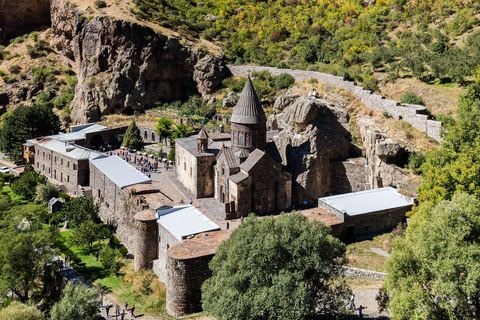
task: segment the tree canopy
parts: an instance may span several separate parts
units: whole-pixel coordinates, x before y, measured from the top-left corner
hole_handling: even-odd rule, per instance
[[[126,148],[131,149],[136,149],[140,150],[143,146],[143,140],[139,129],[136,125],[135,121],[134,119],[127,129],[123,139],[122,145]]]
[[[480,201],[475,196],[458,193],[453,196],[451,200],[444,200],[437,204],[426,202],[422,204],[416,214],[412,218],[404,238],[396,238],[392,244],[393,252],[387,263],[387,277],[385,286],[389,301],[388,306],[391,311],[391,319],[476,319],[480,313]]]
[[[161,117],[158,121],[158,123],[156,127],[156,133],[161,137],[164,139],[169,139],[171,136],[172,131],[173,123],[172,119],[167,117]]]
[[[31,305],[24,304],[18,301],[12,301],[7,307],[0,310],[0,319],[5,320],[44,320],[43,314],[40,310],[36,308],[33,304]]]
[[[93,197],[82,196],[74,198],[64,204],[62,208],[62,212],[66,214],[65,215],[68,221],[69,225],[75,228],[81,225],[85,221],[92,221],[97,223],[101,221],[98,216],[99,210],[99,204],[94,201]]]
[[[345,253],[345,245],[331,235],[330,229],[318,221],[309,222],[301,213],[283,214],[280,218],[267,217],[259,219],[251,215],[219,246],[215,255],[210,264],[213,275],[202,286],[203,309],[212,313],[218,319],[308,319],[320,314],[341,316],[345,311],[345,303],[349,290],[343,281],[337,279],[336,259]]]
[[[7,116],[0,135],[0,150],[7,153],[17,160],[21,159],[22,148],[22,144],[28,139],[41,136],[50,135],[56,133],[60,130],[60,124],[58,116],[54,114],[51,108],[45,105],[34,105],[30,106],[22,105],[13,111]]]
[[[67,284],[64,290],[62,299],[54,305],[51,311],[51,320],[70,320],[75,319],[90,320],[94,320],[98,319],[99,295],[99,291],[95,289],[88,289],[82,285]]]

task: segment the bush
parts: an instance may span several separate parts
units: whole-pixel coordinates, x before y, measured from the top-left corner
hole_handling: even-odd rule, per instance
[[[117,250],[113,249],[108,246],[104,246],[100,252],[100,261],[102,265],[105,270],[111,273],[114,273],[118,271],[120,267],[119,263],[117,261]]]
[[[31,39],[35,42],[38,41],[38,37],[39,33],[36,31],[33,32],[29,34],[31,35],[29,35]]]
[[[365,76],[363,83],[363,87],[367,90],[378,92],[379,90],[378,84],[378,80],[375,77],[371,76],[367,76],[366,78]]]
[[[410,104],[420,105],[425,106],[425,103],[421,97],[417,96],[414,92],[410,91],[406,91],[402,97],[401,99],[401,103]]]
[[[108,7],[107,6],[107,5],[105,1],[101,0],[96,0],[94,1],[94,5],[95,5],[97,9],[102,8]]]
[[[8,69],[9,72],[14,74],[18,74],[21,70],[21,67],[17,65],[11,65]]]
[[[274,85],[275,89],[279,90],[283,89],[288,88],[296,81],[294,79],[290,74],[286,73],[281,73],[274,81]]]
[[[410,154],[408,160],[408,166],[413,172],[417,173],[421,173],[421,166],[425,161],[425,156],[421,153],[416,153],[414,152]]]

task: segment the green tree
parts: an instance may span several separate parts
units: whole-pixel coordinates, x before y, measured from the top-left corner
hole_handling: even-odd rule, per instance
[[[301,213],[291,213],[277,218],[269,217],[258,219],[252,214],[218,248],[216,253],[210,264],[213,275],[202,286],[203,309],[213,313],[217,319],[307,319],[321,314],[329,316],[340,316],[346,313],[346,302],[350,290],[338,276],[337,261],[345,252],[345,245],[331,235],[331,229],[317,221],[309,222]]]
[[[158,123],[156,127],[156,132],[158,136],[164,139],[168,139],[170,138],[172,133],[173,123],[172,119],[167,117],[163,117],[158,120]]]
[[[89,220],[84,221],[73,230],[71,241],[72,244],[81,247],[88,247],[89,251],[93,251],[93,243],[100,240],[105,239],[107,235],[105,231],[103,230],[104,228],[103,224],[99,223],[95,223],[93,220]]]
[[[9,290],[15,293],[22,302],[28,301],[31,292],[40,286],[40,281],[47,269],[51,271],[55,269],[52,261],[54,253],[52,247],[53,240],[50,231],[41,229],[41,225],[36,221],[27,219],[19,215],[13,214],[9,216],[8,226],[2,229],[0,241],[0,290],[4,293]]]
[[[179,124],[181,125],[176,125],[175,131],[172,134],[172,139],[182,138],[187,137],[193,132],[193,130],[190,126]]]
[[[100,261],[104,270],[106,270],[111,273],[114,273],[118,271],[120,266],[117,260],[118,252],[115,248],[111,248],[107,245],[105,245],[100,252]]]
[[[87,221],[92,221],[97,223],[101,222],[98,216],[99,208],[99,204],[94,202],[93,197],[87,197],[83,196],[81,197],[73,198],[69,201],[64,204],[62,211],[65,215],[68,221],[70,226],[74,228],[78,227],[82,222]]]
[[[396,238],[392,244],[393,253],[387,264],[387,276],[384,288],[388,298],[387,304],[391,312],[392,319],[476,319],[480,313],[480,201],[473,196],[460,193],[454,195],[451,201],[443,201],[435,205],[430,202],[426,202],[420,205],[407,230],[405,238]]]
[[[13,301],[9,306],[0,310],[0,319],[5,320],[43,320],[43,313],[32,304],[24,304],[18,301]]]
[[[35,202],[38,203],[47,204],[50,199],[59,197],[59,192],[60,192],[57,186],[49,182],[45,183],[47,184],[40,184],[36,186],[36,193]]]
[[[89,289],[82,285],[67,284],[64,290],[63,296],[59,302],[54,305],[51,311],[51,320],[69,320],[73,319],[92,320],[98,319],[99,291],[95,289]]]
[[[60,124],[58,116],[53,113],[52,109],[44,105],[40,106],[36,105],[29,106],[21,105],[21,106],[12,111],[6,118],[0,136],[0,151],[5,152],[16,160],[20,160],[22,152],[22,144],[28,139],[41,136],[50,135],[59,131],[60,129]]]
[[[295,81],[293,77],[290,74],[286,73],[282,73],[277,77],[275,78],[274,83],[275,89],[279,90],[289,88]]]
[[[127,129],[122,143],[123,146],[128,149],[135,149],[140,150],[143,146],[143,140],[141,136],[139,128],[136,125],[135,121],[134,119]]]
[[[37,185],[41,184],[45,184],[47,181],[46,177],[35,171],[31,165],[27,164],[25,167],[24,172],[19,176],[21,177],[13,182],[11,187],[13,192],[16,194],[26,198],[27,199],[31,199],[34,197]]]
[[[410,91],[406,91],[403,95],[401,99],[401,103],[410,104],[420,105],[425,106],[425,103],[421,97],[417,96],[414,92]]]

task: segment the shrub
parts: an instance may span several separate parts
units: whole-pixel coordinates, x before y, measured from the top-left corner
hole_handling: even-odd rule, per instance
[[[8,69],[9,72],[14,74],[18,74],[21,70],[21,67],[17,65],[11,65]]]
[[[295,81],[293,77],[289,74],[287,73],[281,73],[274,81],[274,87],[278,90],[289,88]]]
[[[36,31],[33,32],[29,34],[31,35],[29,35],[31,39],[35,42],[38,41],[38,37],[39,33]]]
[[[107,5],[105,1],[101,0],[96,0],[94,1],[94,5],[95,5],[97,9],[102,8],[108,7],[107,6]]]
[[[401,103],[410,104],[420,105],[425,106],[425,103],[421,97],[417,96],[414,92],[410,91],[406,91],[402,97],[401,99]]]
[[[375,77],[371,76],[366,76],[368,77],[365,77],[363,82],[363,86],[366,90],[375,91],[379,91],[378,82],[378,81]]]
[[[421,173],[421,166],[425,161],[425,156],[421,153],[416,153],[414,152],[410,154],[408,160],[408,166],[413,172],[417,173]]]

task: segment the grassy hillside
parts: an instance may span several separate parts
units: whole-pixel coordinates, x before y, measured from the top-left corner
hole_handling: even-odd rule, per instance
[[[229,62],[239,64],[249,63],[323,71],[362,81],[368,87],[376,89],[377,82],[372,76],[374,71],[388,72],[390,78],[412,76],[426,82],[457,82],[462,84],[467,81],[480,62],[480,32],[472,32],[480,23],[479,17],[480,3],[472,1],[456,1],[452,0],[426,1],[388,0],[383,1],[315,0],[272,0],[268,1],[220,0],[132,0],[136,7],[132,11],[138,19],[150,21],[175,30],[182,36],[193,38],[197,37],[219,42]]]

